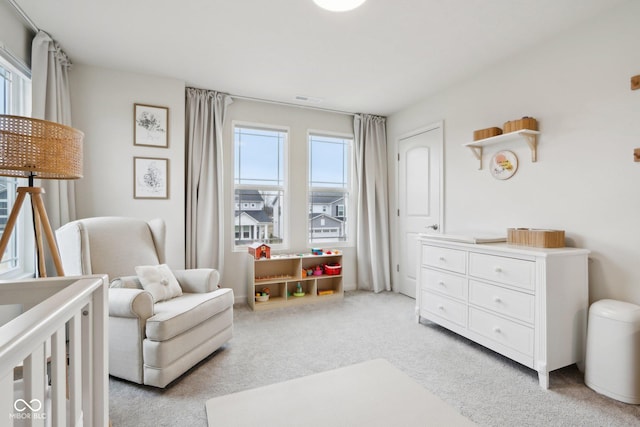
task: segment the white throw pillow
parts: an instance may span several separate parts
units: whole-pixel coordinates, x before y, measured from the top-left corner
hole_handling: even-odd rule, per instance
[[[177,280],[174,275],[166,264],[152,266],[139,266],[135,267],[135,271],[142,286],[146,291],[150,292],[155,303],[171,299],[178,296],[182,295],[182,290]]]

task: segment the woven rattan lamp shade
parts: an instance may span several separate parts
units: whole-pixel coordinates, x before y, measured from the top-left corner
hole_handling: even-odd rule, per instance
[[[80,131],[73,128],[53,122],[26,117],[5,115],[0,115],[0,175],[15,177],[26,177],[33,175],[40,179],[77,179],[82,177],[82,142],[84,134]]]

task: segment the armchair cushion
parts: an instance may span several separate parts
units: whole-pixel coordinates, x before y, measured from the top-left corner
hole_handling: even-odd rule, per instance
[[[146,338],[153,341],[167,341],[195,327],[210,318],[224,311],[233,305],[234,297],[231,289],[227,288],[208,293],[185,293],[180,297],[154,304],[154,315],[146,321]]]
[[[182,290],[174,275],[166,264],[161,265],[135,266],[136,273],[141,284],[144,289],[150,292],[155,302],[165,301],[176,297],[182,295]]]

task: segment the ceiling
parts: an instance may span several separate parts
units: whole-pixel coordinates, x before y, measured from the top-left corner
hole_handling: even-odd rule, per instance
[[[73,62],[180,79],[190,86],[216,90],[231,94],[344,111],[388,115],[415,103],[433,93],[464,79],[502,59],[600,14],[624,0],[370,0],[352,12],[334,13],[320,9],[310,0],[121,0],[99,1],[75,0],[14,0],[39,28],[47,32],[61,45]],[[296,96],[310,97],[313,102],[296,100]]]

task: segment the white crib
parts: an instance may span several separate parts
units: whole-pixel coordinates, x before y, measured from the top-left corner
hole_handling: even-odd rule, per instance
[[[104,427],[108,425],[108,380],[107,327],[108,321],[107,292],[108,284],[106,276],[88,276],[36,279],[14,282],[0,282],[0,305],[18,304],[22,306],[21,314],[0,327],[0,426],[69,426]]]

